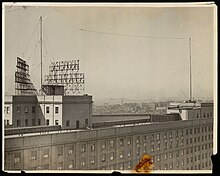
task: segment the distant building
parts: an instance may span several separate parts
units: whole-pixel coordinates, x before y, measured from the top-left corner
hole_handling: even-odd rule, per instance
[[[156,108],[155,112],[161,114],[165,114],[167,111],[167,107],[156,107]]]

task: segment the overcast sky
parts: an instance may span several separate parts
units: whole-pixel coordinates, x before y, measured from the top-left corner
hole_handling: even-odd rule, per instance
[[[14,94],[14,74],[16,67],[16,56],[21,57],[29,63],[31,79],[38,90],[40,87],[40,65],[39,28],[39,17],[43,16],[43,75],[48,74],[48,67],[51,61],[71,60],[80,59],[80,71],[85,73],[85,92],[93,96],[95,100],[114,98],[120,99],[124,98],[162,100],[165,99],[189,99],[189,36],[192,40],[193,97],[197,99],[202,98],[213,99],[214,71],[214,7],[184,7],[172,8],[165,7],[161,8],[157,7],[84,7],[80,6],[70,7],[55,7],[5,6],[5,94]]]

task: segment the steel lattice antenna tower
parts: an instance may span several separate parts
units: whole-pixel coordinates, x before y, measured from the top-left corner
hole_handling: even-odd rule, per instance
[[[41,67],[41,80],[40,91],[42,88],[42,81],[43,79],[42,76],[43,78],[42,73],[42,56],[43,50],[42,43],[43,39],[42,30],[42,15],[40,18],[40,50],[41,64],[40,63]]]
[[[189,69],[190,76],[189,74],[190,78],[190,100],[192,100],[192,70],[191,66],[192,68],[191,63],[191,36],[189,39],[189,43],[190,57],[190,61],[189,66],[190,64],[190,71]]]

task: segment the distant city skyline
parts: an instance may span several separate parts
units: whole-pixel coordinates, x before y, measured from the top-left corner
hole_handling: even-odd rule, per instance
[[[153,100],[189,99],[189,45],[188,38],[192,37],[193,98],[198,99],[213,99],[214,87],[214,27],[214,11],[213,7],[208,8],[200,7],[168,7],[164,8],[158,7],[86,7],[79,6],[57,7],[45,7],[17,6],[5,6],[5,94],[14,94],[14,74],[16,67],[16,58],[20,57],[27,61],[30,66],[30,71],[31,79],[38,90],[40,87],[39,25],[38,24],[40,16],[43,16],[43,55],[43,75],[48,74],[48,68],[51,61],[70,60],[80,59],[80,70],[85,73],[85,93],[92,95],[95,101],[100,101],[110,99],[122,99]]]

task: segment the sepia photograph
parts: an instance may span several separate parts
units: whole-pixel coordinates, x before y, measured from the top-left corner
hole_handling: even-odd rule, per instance
[[[70,172],[111,173],[115,171],[126,173],[212,173],[212,165],[211,156],[217,153],[217,30],[217,6],[213,3],[107,3],[3,3],[2,15],[2,78],[3,82],[2,129],[2,167],[5,172]]]

